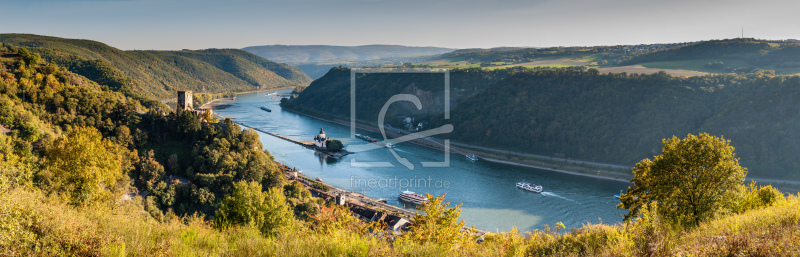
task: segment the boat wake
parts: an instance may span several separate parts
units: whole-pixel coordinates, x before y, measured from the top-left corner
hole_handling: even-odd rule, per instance
[[[576,204],[580,205],[582,204],[578,202],[568,198],[558,195],[554,193],[548,192],[543,192],[540,194],[547,196],[551,196],[559,198],[576,203]]]

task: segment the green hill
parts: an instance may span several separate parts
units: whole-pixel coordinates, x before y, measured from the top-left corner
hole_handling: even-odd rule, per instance
[[[100,83],[116,84],[121,89],[127,86],[129,91],[141,92],[147,96],[159,99],[173,98],[175,90],[191,90],[197,92],[209,92],[213,93],[242,91],[258,89],[307,84],[312,80],[295,67],[270,61],[244,51],[233,49],[213,49],[193,51],[188,50],[178,51],[123,51],[96,41],[71,39],[25,34],[0,34],[0,42],[28,48],[32,52],[38,53],[45,59],[56,63]]]
[[[659,68],[681,68],[715,73],[734,72],[738,73],[751,72],[756,69],[773,70],[779,74],[792,74],[800,72],[800,43],[789,41],[769,41],[744,38],[745,39],[716,40],[697,42],[681,47],[659,51],[653,51],[634,56],[628,60],[622,61],[622,65],[641,64],[646,67]]]
[[[376,121],[379,112],[387,100],[396,93],[415,94],[420,100],[424,109],[418,110],[411,103],[399,103],[391,105],[388,110],[386,123],[393,125],[402,125],[401,117],[410,116],[417,117],[434,115],[444,112],[444,75],[440,73],[429,74],[423,73],[394,73],[392,74],[359,74],[357,78],[356,101],[358,119]],[[297,108],[301,111],[315,112],[319,115],[331,115],[337,117],[349,117],[350,109],[350,101],[342,99],[350,99],[350,69],[343,67],[334,67],[325,76],[313,82],[293,101],[284,103],[284,108]],[[483,70],[476,68],[469,69],[455,69],[450,72],[450,100],[451,106],[482,90],[518,69]]]
[[[695,71],[705,73],[750,73],[757,70],[773,70],[777,74],[800,74],[800,43],[793,41],[762,40],[742,38],[738,39],[715,40],[680,43],[578,47],[527,48],[519,49],[465,49],[442,55],[440,59],[421,63],[420,65],[457,68],[466,67],[478,67],[501,68],[517,66],[532,67],[547,66],[551,67],[582,66],[597,68],[604,73],[612,72],[645,73],[650,74],[662,70],[674,75],[697,75],[701,73],[684,73],[678,71]]]

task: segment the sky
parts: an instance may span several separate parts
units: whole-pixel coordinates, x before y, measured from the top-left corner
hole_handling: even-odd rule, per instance
[[[486,48],[506,46],[548,47],[553,46],[583,46],[685,42],[740,37],[743,29],[745,37],[764,39],[800,39],[800,20],[796,15],[800,1],[759,0],[755,1],[723,0],[501,0],[294,0],[236,0],[218,1],[196,0],[0,0],[0,33],[25,33],[99,41],[124,50],[161,50],[227,48],[280,44],[287,45],[352,45],[385,44],[458,48]]]

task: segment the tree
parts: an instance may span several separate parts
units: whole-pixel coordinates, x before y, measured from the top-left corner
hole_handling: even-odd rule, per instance
[[[145,153],[139,164],[139,176],[138,181],[140,186],[146,190],[153,191],[158,183],[163,180],[165,173],[163,166],[155,159],[153,150],[150,150]]]
[[[645,159],[637,163],[633,171],[635,177],[630,181],[634,184],[621,197],[621,203],[616,207],[630,210],[625,216],[625,220],[638,216],[640,210],[650,202],[657,202],[659,214],[682,225],[696,225],[721,211],[731,209],[743,185],[747,170],[739,165],[729,140],[712,136],[702,132],[698,137],[691,134],[681,140],[674,136],[670,139],[663,139],[662,153],[652,160]]]
[[[328,139],[326,143],[327,149],[333,151],[338,151],[344,148],[342,142],[336,139]]]
[[[105,189],[114,185],[123,175],[121,164],[122,162],[121,147],[107,139],[103,139],[99,131],[91,127],[81,127],[73,130],[55,140],[52,146],[47,150],[45,165],[52,172],[53,182],[52,186],[57,190],[63,193],[74,204],[82,204],[97,200],[107,195],[108,191]]]
[[[465,221],[458,221],[461,211],[460,204],[452,208],[447,208],[451,203],[443,203],[446,195],[436,197],[426,194],[428,201],[424,203],[421,209],[426,215],[417,214],[413,219],[412,233],[406,233],[406,238],[421,243],[431,243],[440,245],[446,247],[463,247],[470,243],[475,242],[472,229],[465,229]]]
[[[131,149],[135,148],[134,140],[133,136],[131,136],[130,130],[127,126],[123,125],[122,125],[115,128],[115,135],[116,143],[124,147]]]
[[[213,115],[211,110],[209,109],[208,109],[204,111],[202,116],[205,121],[209,123],[217,123],[217,119],[216,116]]]
[[[272,188],[267,192],[262,192],[262,186],[257,182],[252,181],[250,182],[241,181],[234,184],[234,188],[232,193],[224,198],[216,214],[216,226],[241,225],[248,225],[256,227],[265,235],[273,235],[283,228],[290,227],[293,223],[294,215],[287,202],[283,192],[282,188]]]

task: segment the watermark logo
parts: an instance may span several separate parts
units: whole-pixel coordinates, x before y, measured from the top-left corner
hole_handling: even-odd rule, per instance
[[[389,150],[398,163],[410,170],[414,170],[416,166],[411,161],[397,153],[391,146],[404,142],[414,140],[426,140],[431,143],[440,144],[443,148],[444,157],[442,162],[429,162],[423,161],[419,163],[424,167],[450,167],[450,140],[446,139],[441,142],[430,139],[429,137],[452,132],[453,128],[452,124],[447,124],[440,127],[412,133],[405,133],[399,132],[406,135],[391,139],[387,138],[385,120],[387,111],[393,103],[404,102],[411,102],[418,110],[422,110],[422,103],[418,96],[410,94],[397,94],[388,99],[380,110],[377,123],[384,140],[374,143],[352,145],[348,146],[348,150],[354,152],[361,152],[385,148]],[[350,116],[351,138],[356,139],[356,101],[357,97],[356,92],[356,74],[375,73],[440,73],[444,75],[444,83],[443,87],[444,97],[444,120],[450,120],[450,74],[449,69],[404,68],[353,68],[351,71],[351,84],[350,101],[351,112]],[[359,162],[355,156],[351,161],[351,166],[356,167],[396,167],[392,162]]]
[[[439,188],[449,188],[451,184],[450,180],[440,179],[435,179],[430,176],[426,177],[419,177],[415,176],[410,178],[391,177],[387,178],[363,178],[355,176],[350,176],[350,186],[353,190],[373,188],[387,188],[410,189]]]

